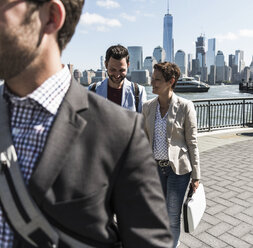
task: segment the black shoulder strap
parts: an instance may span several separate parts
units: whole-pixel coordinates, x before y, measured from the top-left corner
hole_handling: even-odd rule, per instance
[[[93,83],[92,87],[91,87],[90,91],[96,92],[96,83]]]
[[[12,229],[27,242],[30,246],[38,248],[42,247],[45,248],[56,248],[60,247],[69,248],[94,248],[93,246],[87,245],[73,238],[50,224],[31,197],[24,182],[18,162],[13,159],[16,155],[9,159],[8,154],[14,154],[15,150],[12,145],[8,153],[2,152],[0,154],[0,196],[1,206],[7,220]]]
[[[135,81],[134,86],[135,100],[136,113],[137,111],[138,113],[139,99],[139,88],[137,83]]]

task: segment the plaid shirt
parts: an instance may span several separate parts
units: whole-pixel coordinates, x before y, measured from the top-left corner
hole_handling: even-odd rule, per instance
[[[22,173],[26,184],[28,184],[34,168],[37,162],[39,156],[43,150],[48,134],[56,115],[60,105],[70,85],[71,76],[67,66],[66,65],[63,69],[48,79],[38,88],[30,94],[21,98],[14,95],[8,91],[7,87],[4,88],[4,95],[9,107],[11,130],[12,138]],[[12,248],[13,240],[13,233],[3,216],[1,209],[0,210],[0,248]]]

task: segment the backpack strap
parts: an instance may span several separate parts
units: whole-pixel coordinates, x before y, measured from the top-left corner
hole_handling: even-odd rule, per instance
[[[90,90],[91,91],[96,93],[96,83],[93,83],[93,84]]]
[[[134,89],[135,101],[136,112],[138,112],[139,100],[139,92],[140,94],[138,85],[135,81],[134,85]]]

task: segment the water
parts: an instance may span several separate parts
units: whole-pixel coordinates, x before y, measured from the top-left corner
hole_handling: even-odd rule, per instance
[[[209,99],[218,98],[237,98],[252,97],[253,99],[253,94],[247,93],[241,93],[239,90],[239,85],[219,85],[217,86],[210,86],[210,88],[208,92],[194,93],[176,93],[177,95],[185,98],[191,100]],[[147,98],[150,99],[157,96],[158,95],[153,94],[152,91],[152,86],[145,86],[147,94]]]

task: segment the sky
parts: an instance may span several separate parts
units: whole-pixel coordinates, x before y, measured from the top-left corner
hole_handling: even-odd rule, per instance
[[[68,64],[73,64],[75,69],[82,71],[90,69],[100,69],[100,57],[105,55],[106,49],[112,45],[120,44],[126,47],[131,46],[142,46],[144,58],[147,56],[152,56],[154,48],[158,46],[163,46],[163,20],[164,16],[167,12],[168,0],[86,0],[81,17],[74,36],[63,53],[62,58],[63,63]],[[180,49],[187,53],[192,53],[195,59],[195,42],[201,34],[205,36],[206,42],[206,51],[208,46],[207,40],[211,38],[216,38],[216,54],[219,49],[224,53],[226,62],[229,54],[235,54],[235,50],[243,50],[246,66],[249,66],[252,60],[253,52],[253,0],[169,0],[169,11],[173,18],[173,26],[174,48],[175,52]]]

